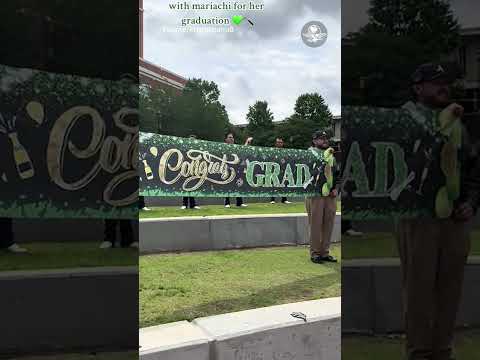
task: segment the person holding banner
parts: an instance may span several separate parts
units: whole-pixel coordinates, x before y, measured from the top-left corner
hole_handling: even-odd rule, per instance
[[[234,144],[235,142],[234,135],[232,132],[228,132],[225,137],[224,142],[228,144]],[[236,206],[239,207],[248,207],[246,206],[248,205],[243,203],[243,198],[241,197],[237,197],[236,200]],[[228,197],[226,198],[225,199],[225,208],[230,208],[230,198]],[[250,137],[246,139],[245,145],[251,145],[253,139],[254,138]]]
[[[275,147],[278,148],[283,148],[284,146],[284,140],[282,139],[283,138],[277,137],[275,143]],[[281,198],[281,203],[284,204],[291,204],[291,202],[287,200],[286,196]],[[271,204],[276,204],[275,197],[271,197]]]
[[[189,208],[191,209],[195,209],[199,210],[201,208],[198,206],[197,205],[194,197],[183,197],[183,201],[181,209],[184,210]],[[191,139],[195,139],[197,138],[195,134],[194,136],[193,134],[188,137]]]
[[[181,209],[182,209],[184,210],[188,208],[193,209],[200,209],[200,207],[196,205],[195,197],[183,197],[183,203]]]
[[[469,227],[468,222],[473,218],[478,204],[480,192],[480,168],[478,159],[474,159],[467,137],[462,135],[461,147],[462,169],[460,180],[460,198],[455,202],[451,215],[444,218],[435,217],[405,218],[397,220],[396,233],[401,263],[403,302],[408,359],[452,359],[452,343],[464,280],[464,267],[470,250]],[[416,101],[411,101],[403,106],[417,122],[422,122],[426,118],[421,115],[426,111],[445,114],[453,121],[461,121],[463,114],[463,107],[450,101],[450,86],[455,79],[441,64],[428,63],[420,66],[412,76],[412,86]]]
[[[108,249],[113,248],[116,240],[117,227],[120,227],[121,240],[120,245],[123,248],[129,247],[134,248],[138,248],[140,244],[136,241],[134,241],[133,227],[132,220],[124,219],[105,219],[105,235],[104,242],[100,246],[101,249]]]
[[[338,177],[334,176],[335,185],[328,196],[324,197],[320,195],[306,198],[306,208],[308,216],[310,243],[310,253],[311,261],[318,264],[325,262],[337,262],[337,260],[329,254],[330,245],[336,213],[336,204]],[[326,132],[318,131],[313,134],[312,146],[309,150],[316,154],[321,154],[329,148],[329,142]]]
[[[151,209],[147,207],[145,201],[144,196],[139,196],[139,209],[143,211],[151,211]]]
[[[11,253],[27,253],[28,250],[19,246],[18,244],[14,242],[13,227],[12,218],[0,218],[0,250],[5,250]]]

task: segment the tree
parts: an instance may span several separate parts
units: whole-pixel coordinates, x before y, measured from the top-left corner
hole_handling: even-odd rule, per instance
[[[219,101],[220,92],[218,88],[217,84],[212,81],[207,81],[200,79],[195,78],[188,80],[183,90],[184,94],[194,93],[200,96],[205,103],[208,104],[218,103]]]
[[[342,103],[349,105],[363,105],[389,107],[397,107],[410,98],[410,76],[418,65],[426,62],[439,61],[446,58],[458,45],[460,40],[459,25],[450,8],[449,2],[442,0],[371,0],[371,7],[369,11],[369,23],[356,33],[350,34],[342,41]]]
[[[187,83],[180,96],[176,97],[173,103],[172,113],[165,123],[164,132],[166,134],[185,137],[194,134],[200,139],[216,141],[222,140],[229,123],[228,115],[224,106],[219,101],[220,92],[217,85],[213,82],[210,82],[199,79],[190,79]]]
[[[229,125],[228,115],[225,108],[218,100],[220,93],[218,87],[214,82],[210,82],[199,79],[188,80],[182,92],[178,93],[174,90],[160,87],[153,89],[147,86],[141,87],[139,95],[140,111],[140,131],[151,132],[174,136],[187,137],[193,134],[200,139],[220,141]]]
[[[147,85],[141,85],[139,91],[139,101],[140,123],[140,130],[145,132],[160,133],[166,133],[165,125],[169,122],[173,115],[175,100],[178,96],[172,89],[159,87],[157,88],[153,88]]]
[[[253,106],[249,106],[249,110],[246,117],[248,122],[247,131],[249,135],[254,137],[254,144],[260,146],[272,146],[274,139],[274,131],[273,114],[269,108],[267,101],[257,101]]]
[[[456,20],[450,7],[450,1],[442,0],[371,0],[371,7],[369,10],[370,21],[364,30],[388,34],[395,37],[407,36],[418,43],[423,45],[429,52],[439,53],[448,53],[455,49],[459,43],[459,36],[460,26],[457,20]]]
[[[248,122],[248,129],[253,132],[258,129],[273,129],[273,114],[268,107],[268,103],[265,101],[257,101],[253,106],[249,106],[249,110],[246,117]]]
[[[298,97],[294,108],[296,117],[298,117],[307,121],[318,127],[323,128],[331,127],[333,124],[333,116],[330,111],[325,101],[322,96],[317,93],[310,94],[304,94]]]
[[[286,142],[288,147],[303,149],[308,148],[311,144],[312,134],[318,130],[323,130],[328,132],[332,129],[334,121],[333,116],[330,111],[322,96],[317,93],[311,94],[304,94],[298,97],[295,106],[295,113],[277,126],[276,131],[276,136],[282,137]]]

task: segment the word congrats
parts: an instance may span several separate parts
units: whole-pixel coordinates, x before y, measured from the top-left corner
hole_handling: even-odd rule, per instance
[[[211,197],[234,196],[254,197],[269,196],[318,196],[327,181],[324,177],[325,162],[322,156],[318,157],[307,150],[283,149],[249,146],[230,145],[222,143],[180,138],[155,134],[142,133],[140,137],[139,155],[140,191],[143,196],[202,196]]]
[[[2,197],[0,204],[0,217],[89,218],[133,218],[138,217],[138,100],[138,85],[123,81],[117,82],[24,69],[0,66],[0,82],[3,86],[0,95],[2,106],[0,110],[0,149],[5,159],[0,165],[0,186]]]

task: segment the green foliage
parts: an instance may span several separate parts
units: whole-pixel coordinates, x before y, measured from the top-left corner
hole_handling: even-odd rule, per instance
[[[454,16],[450,7],[450,1],[440,0],[371,0],[371,7],[369,11],[370,21],[364,30],[368,32],[380,33],[384,33],[394,37],[409,37],[418,44],[421,44],[426,52],[434,54],[439,54],[448,53],[455,49],[459,43],[459,34],[460,26]]]
[[[174,91],[162,88],[153,89],[146,87],[141,88],[140,95],[140,101],[141,131],[184,137],[194,134],[200,139],[215,141],[223,141],[227,132],[233,132],[236,144],[243,144],[248,136],[254,137],[253,145],[258,146],[274,147],[276,137],[284,138],[285,147],[303,149],[308,148],[311,143],[311,136],[314,131],[331,129],[333,124],[333,117],[323,97],[317,93],[303,94],[297,99],[293,115],[281,123],[273,123],[274,117],[266,101],[257,101],[254,105],[250,106],[247,114],[248,126],[244,128],[237,127],[229,123],[228,116],[225,108],[219,101],[220,92],[216,83],[197,79],[190,79],[187,83],[183,91],[179,94]]]
[[[333,117],[323,97],[317,93],[311,94],[303,94],[298,97],[295,106],[295,113],[282,123],[278,125],[276,130],[277,136],[282,137],[288,147],[303,149],[308,148],[311,144],[312,134],[318,130],[330,131],[333,125]]]
[[[460,40],[459,25],[450,8],[449,2],[442,0],[371,0],[370,17],[369,23],[356,33],[350,34],[342,42],[342,102],[346,105],[364,105],[388,107],[397,107],[409,99],[411,95],[409,79],[414,70],[422,63],[441,60],[447,57],[458,45]]]
[[[268,107],[268,101],[258,101],[253,105],[249,106],[249,110],[246,117],[248,121],[248,128],[251,133],[255,132],[255,130],[260,129],[269,129],[273,128],[273,114]]]
[[[249,110],[246,117],[248,121],[247,131],[248,135],[253,136],[254,140],[253,144],[257,146],[273,146],[275,139],[274,127],[273,118],[274,120],[273,114],[269,108],[267,101],[257,101],[253,106],[249,106]]]
[[[333,117],[325,101],[322,96],[317,93],[313,93],[309,94],[303,94],[299,96],[296,102],[294,110],[295,110],[295,115],[303,119],[311,122],[323,128],[330,127],[333,123]]]
[[[139,96],[140,126],[141,131],[147,132],[160,133],[165,130],[164,128],[168,120],[172,118],[175,100],[178,95],[170,88],[152,88],[144,85],[140,87]]]
[[[200,139],[216,141],[222,141],[225,133],[229,126],[228,115],[224,106],[218,101],[220,92],[216,83],[197,79],[190,79],[181,93],[159,87],[154,89],[148,88],[143,89],[140,93],[141,130],[143,131],[183,137],[187,137],[193,134]]]

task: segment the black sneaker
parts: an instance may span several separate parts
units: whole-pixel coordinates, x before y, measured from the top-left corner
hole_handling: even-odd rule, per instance
[[[330,255],[322,257],[320,257],[321,260],[325,262],[331,262],[336,263],[337,261],[337,259],[336,259]]]
[[[311,256],[311,261],[314,263],[318,264],[322,264],[323,262],[321,257],[319,256],[313,256],[312,258]]]

